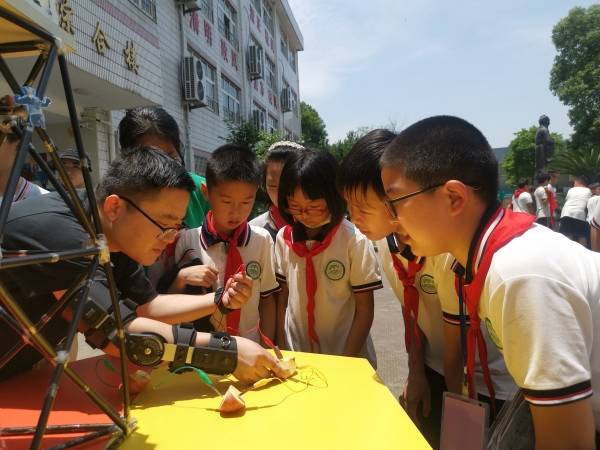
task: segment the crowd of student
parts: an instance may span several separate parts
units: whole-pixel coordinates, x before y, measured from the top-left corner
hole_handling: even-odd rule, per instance
[[[397,134],[387,130],[373,130],[357,142],[339,166],[331,154],[289,142],[277,142],[268,151],[264,168],[248,148],[226,144],[210,154],[205,178],[184,172],[177,123],[160,107],[128,111],[119,128],[123,158],[113,163],[95,191],[122,298],[134,301],[126,318],[128,332],[154,332],[179,345],[183,331],[173,324],[190,321],[183,341],[190,346],[215,346],[214,337],[232,334],[238,361],[230,369],[239,379],[251,381],[280,372],[278,360],[263,348],[275,345],[289,350],[366,357],[376,368],[376,357],[370,335],[374,311],[373,291],[382,287],[380,267],[402,305],[410,372],[400,401],[433,447],[439,446],[443,391],[463,393],[487,403],[494,414],[520,390],[530,407],[537,449],[596,448],[600,423],[600,256],[550,229],[555,195],[548,174],[538,177],[536,224],[524,184],[515,194],[512,210],[503,208],[498,201],[498,166],[487,140],[474,126],[459,118],[441,115],[420,121]],[[71,248],[86,241],[85,234],[58,196],[52,193],[14,204],[5,231],[3,250]],[[72,262],[57,266],[1,271],[0,276],[35,322],[55,301],[55,291],[63,290],[82,273],[82,265]],[[27,369],[41,357],[29,347],[0,370],[0,379]],[[262,186],[272,203],[265,213],[249,221],[257,192]],[[59,343],[68,319],[57,318],[43,331],[51,342]],[[0,349],[9,348],[19,338],[0,328]],[[106,282],[97,284],[96,298],[108,299]],[[569,201],[580,197],[573,192],[563,209],[563,217],[570,217]],[[114,351],[109,342],[102,343],[105,351]],[[517,213],[523,205],[529,214]]]
[[[558,209],[556,181],[559,175],[555,172],[548,173],[542,172],[536,176],[537,185],[534,189],[530,186],[527,179],[520,179],[511,199],[511,206],[514,211],[535,215],[537,223],[551,228],[595,251],[600,251],[600,232],[598,224],[600,220],[600,183],[589,183],[587,176],[573,176],[573,186],[567,191],[562,209]]]

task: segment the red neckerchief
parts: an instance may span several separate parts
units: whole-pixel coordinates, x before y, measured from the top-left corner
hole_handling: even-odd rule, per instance
[[[206,242],[207,246],[222,242],[226,243],[227,254],[223,286],[224,288],[230,277],[232,277],[243,263],[241,255],[238,249],[240,235],[247,231],[248,226],[246,221],[236,228],[230,237],[217,232],[214,226],[213,214],[210,210],[207,214],[202,230],[205,234],[202,236]],[[237,335],[239,332],[239,325],[241,317],[241,310],[237,309],[226,315],[228,330]]]
[[[317,281],[312,258],[327,249],[336,233],[341,223],[341,221],[331,229],[325,236],[322,241],[316,241],[309,251],[305,241],[294,242],[292,226],[288,225],[284,226],[283,237],[285,242],[290,249],[300,257],[306,259],[305,277],[307,297],[307,305],[308,329],[311,346],[311,352],[313,348],[313,342],[319,345],[319,338],[315,329],[315,295],[317,288]]]
[[[546,192],[549,206],[550,225],[554,225],[554,214],[558,206],[556,196],[554,192],[551,187],[549,187],[549,185],[545,187],[544,188]]]
[[[518,189],[514,191],[513,196],[515,200],[516,201],[517,201],[521,194],[527,192],[527,189],[523,188],[518,188]]]
[[[467,377],[469,396],[475,399],[475,353],[479,349],[479,358],[485,381],[490,395],[492,407],[494,406],[495,394],[487,361],[487,349],[480,327],[480,319],[478,310],[481,294],[494,254],[513,239],[530,229],[535,219],[532,215],[517,212],[497,206],[492,211],[491,216],[485,214],[484,219],[489,216],[489,220],[483,221],[475,235],[469,251],[466,271],[460,266],[455,271],[457,275],[458,292],[459,296],[466,304],[470,322],[467,338]],[[459,277],[460,269],[464,275]]]
[[[276,230],[277,231],[286,225],[287,225],[287,223],[283,217],[281,215],[277,206],[273,205],[272,205],[269,210],[269,216],[272,220],[274,226]]]
[[[398,254],[398,248],[395,242],[394,236],[390,235],[387,240],[394,268],[398,278],[401,282],[403,286],[404,306],[402,310],[405,327],[405,343],[406,351],[410,353],[413,335],[415,340],[415,344],[419,349],[421,344],[418,328],[419,293],[417,289],[414,285],[416,275],[423,267],[425,262],[425,258],[418,258],[410,252],[410,247],[406,246],[400,255],[407,259],[408,263],[408,270],[406,270]],[[390,238],[393,239],[394,249],[391,245]]]

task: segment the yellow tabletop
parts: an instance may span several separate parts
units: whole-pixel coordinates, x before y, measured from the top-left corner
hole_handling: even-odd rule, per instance
[[[132,415],[138,420],[138,428],[122,445],[121,449],[196,449],[219,450],[223,449],[256,450],[371,449],[429,449],[428,444],[365,359],[303,353],[294,353],[299,373],[283,383],[276,380],[261,383],[242,395],[247,408],[242,414],[223,416],[218,411],[220,398],[193,373],[171,375],[163,368],[153,371],[151,383],[136,399],[132,408]],[[242,391],[248,388],[236,383],[234,377],[211,377],[221,394],[233,383]]]

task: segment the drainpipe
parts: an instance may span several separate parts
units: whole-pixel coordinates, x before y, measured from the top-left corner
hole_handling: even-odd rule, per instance
[[[193,162],[190,129],[190,113],[189,108],[180,101],[183,111],[183,127],[181,127],[183,132],[184,156],[184,161],[188,170],[193,172]],[[181,54],[180,62],[187,51],[187,44],[183,20],[185,8],[183,4],[178,7],[178,18],[180,37],[180,56]],[[181,70],[179,76],[180,77],[177,97],[181,99]]]

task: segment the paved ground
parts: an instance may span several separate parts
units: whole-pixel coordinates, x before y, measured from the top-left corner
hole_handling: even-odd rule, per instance
[[[377,355],[378,369],[376,371],[397,399],[407,374],[407,358],[404,346],[404,328],[400,306],[389,286],[385,283],[383,288],[375,292],[375,315],[373,327],[371,332]],[[99,355],[101,352],[90,348],[85,342],[81,333],[78,334],[78,359]]]
[[[377,354],[378,374],[397,399],[407,375],[407,356],[404,344],[404,327],[400,305],[384,277],[384,288],[375,292],[375,317],[371,333]]]

